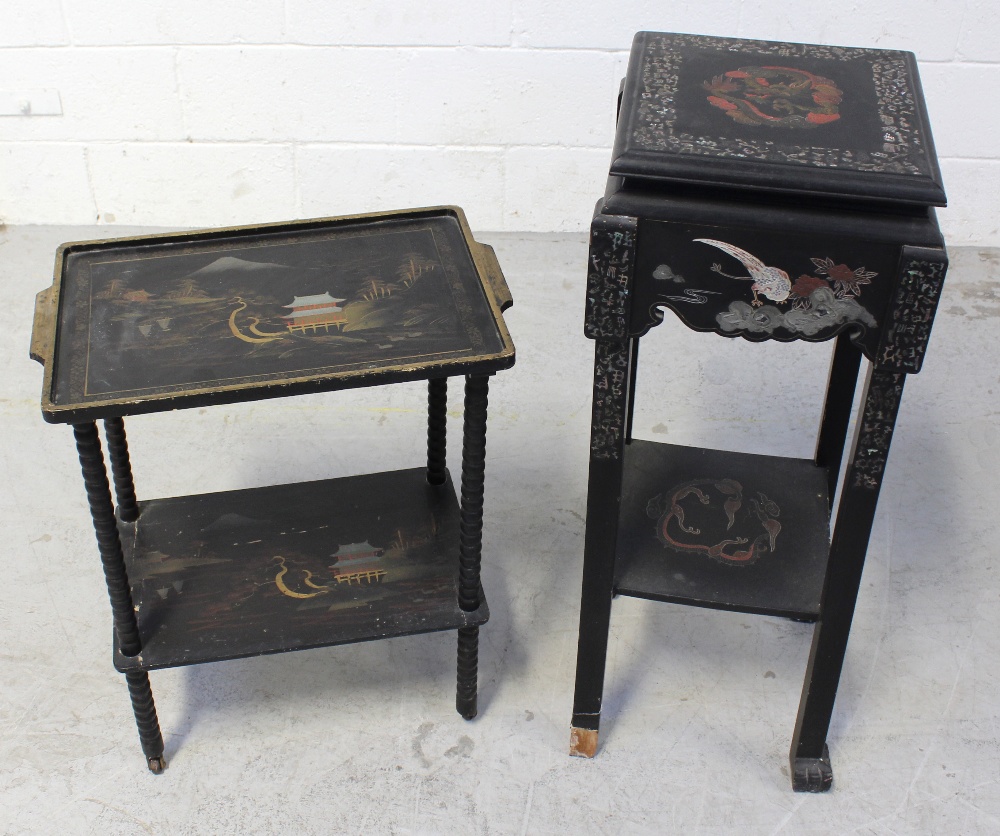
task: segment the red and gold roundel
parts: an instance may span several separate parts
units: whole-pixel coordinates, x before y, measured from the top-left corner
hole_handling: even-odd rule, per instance
[[[703,82],[703,87],[709,92],[708,101],[739,124],[785,128],[813,128],[839,120],[838,105],[842,102],[843,92],[831,80],[804,70],[775,66],[746,66],[714,77],[711,82]]]

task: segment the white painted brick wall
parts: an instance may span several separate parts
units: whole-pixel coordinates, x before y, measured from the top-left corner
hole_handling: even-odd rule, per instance
[[[62,116],[0,116],[0,220],[10,223],[116,223],[191,226],[243,223],[444,203],[464,205],[476,230],[578,231],[585,229],[604,180],[613,132],[613,103],[634,31],[645,29],[906,49],[917,53],[951,205],[940,216],[952,244],[1000,245],[1000,111],[991,101],[1000,84],[1000,3],[995,0],[879,0],[808,6],[783,0],[619,0],[612,6],[596,0],[496,0],[486,5],[450,0],[161,0],[9,0],[0,17],[0,91],[59,90]]]
[[[505,228],[503,191],[505,186],[505,149],[498,146],[481,146],[471,149],[448,147],[388,145],[342,146],[323,144],[307,144],[299,147],[297,153],[300,211],[303,217],[349,214],[393,209],[421,203],[428,205],[457,204],[464,208],[473,227],[478,230],[500,230]]]
[[[63,116],[0,116],[0,141],[58,141],[76,144],[94,141],[185,141],[181,101],[178,95],[173,48],[50,48],[0,49],[0,89],[13,92],[41,88],[58,89],[62,102]]]
[[[119,0],[61,0],[74,44],[103,46],[160,44],[165,45],[255,43],[280,43],[284,41],[285,17],[281,0]],[[20,0],[24,5],[35,0]]]
[[[151,225],[166,223],[203,226],[238,224],[253,218],[288,218],[296,215],[294,176],[294,149],[286,144],[269,145],[216,143],[205,145],[178,143],[109,143],[88,145],[86,150],[94,202],[104,222]]]

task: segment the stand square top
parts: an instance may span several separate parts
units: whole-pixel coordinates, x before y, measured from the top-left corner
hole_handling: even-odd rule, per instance
[[[474,241],[461,208],[442,207],[380,214],[66,244],[58,250],[53,286],[37,295],[31,355],[46,366],[41,409],[48,422],[70,422],[458,374],[489,373],[514,365],[514,349],[501,314],[512,302],[492,249]]]
[[[621,100],[611,174],[642,180],[803,195],[807,194],[859,201],[945,206],[946,201],[914,57],[910,52],[748,40],[640,31],[634,39]]]

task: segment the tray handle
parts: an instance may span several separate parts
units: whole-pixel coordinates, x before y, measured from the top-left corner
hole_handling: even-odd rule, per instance
[[[55,287],[50,287],[36,294],[29,357],[43,365],[51,363],[54,340],[55,320],[57,306],[56,301]]]
[[[480,251],[483,257],[483,263],[485,270],[485,286],[502,313],[512,306],[513,300],[500,266],[499,262],[492,247],[485,244],[479,244]]]

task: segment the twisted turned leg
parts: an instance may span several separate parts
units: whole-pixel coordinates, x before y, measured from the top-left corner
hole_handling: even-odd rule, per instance
[[[447,392],[448,382],[447,378],[429,380],[428,389],[427,474],[427,481],[434,486],[444,484],[446,477],[447,427]]]
[[[123,418],[109,418],[104,420],[105,432],[111,465],[119,518],[125,522],[134,522],[138,517],[138,508]]]
[[[114,625],[120,649],[126,656],[136,656],[141,650],[140,638],[117,526],[106,467],[96,424],[91,422],[73,425],[74,433],[89,504],[112,609]],[[148,676],[144,671],[125,674],[142,747],[149,770],[158,774],[164,770],[163,744]],[[124,433],[122,428],[121,442],[124,447]],[[120,492],[118,501],[123,505]],[[134,505],[134,489],[131,499]],[[126,482],[131,484],[131,475]]]
[[[460,544],[459,605],[466,612],[476,611],[480,605],[482,534],[486,434],[488,394],[488,376],[468,376],[465,389],[461,505]],[[458,630],[457,698],[455,707],[463,717],[470,720],[477,715],[478,627],[465,627]]]

